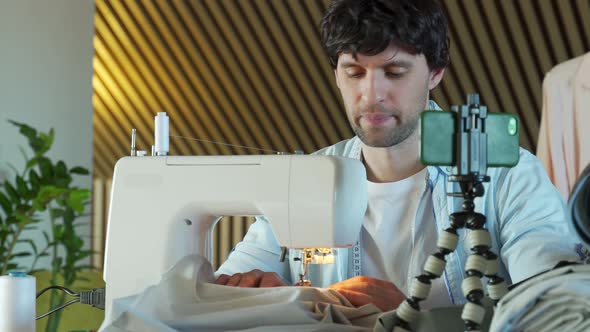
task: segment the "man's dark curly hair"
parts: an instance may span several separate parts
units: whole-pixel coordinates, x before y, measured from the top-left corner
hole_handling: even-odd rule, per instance
[[[447,34],[447,21],[442,9],[437,0],[334,0],[323,17],[320,26],[323,45],[329,56],[331,65],[335,69],[337,65],[338,57],[341,53],[351,53],[355,58],[357,54],[370,55],[375,55],[383,51],[392,43],[396,46],[411,54],[424,54],[430,70],[445,68],[449,62],[449,40]]]

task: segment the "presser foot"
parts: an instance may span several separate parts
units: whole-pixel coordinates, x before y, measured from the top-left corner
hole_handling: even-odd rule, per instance
[[[312,287],[311,282],[312,281],[304,279],[300,278],[300,279],[296,284],[295,282],[294,286],[308,287]]]

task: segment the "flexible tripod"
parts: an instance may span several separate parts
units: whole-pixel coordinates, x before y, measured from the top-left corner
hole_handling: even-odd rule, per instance
[[[474,198],[484,196],[484,183],[491,179],[486,175],[487,167],[487,136],[485,130],[485,122],[487,115],[487,108],[479,104],[478,94],[469,94],[467,105],[453,106],[452,110],[456,113],[455,166],[447,181],[459,183],[461,193],[451,193],[447,195],[463,197],[462,211],[455,212],[450,215],[450,226],[439,234],[437,245],[438,251],[428,257],[422,274],[414,278],[409,295],[396,311],[397,320],[393,332],[411,331],[410,324],[417,319],[420,311],[420,302],[428,297],[433,280],[441,276],[446,266],[445,256],[451,253],[456,249],[459,239],[458,230],[465,227],[469,230],[466,237],[467,244],[471,252],[465,263],[465,276],[461,288],[467,301],[460,316],[465,323],[465,331],[479,331],[485,315],[485,309],[480,301],[485,296],[481,279],[484,275],[488,278],[487,287],[489,297],[496,303],[508,291],[506,283],[498,274],[499,267],[498,256],[491,251],[491,238],[485,226],[486,216],[475,211]]]

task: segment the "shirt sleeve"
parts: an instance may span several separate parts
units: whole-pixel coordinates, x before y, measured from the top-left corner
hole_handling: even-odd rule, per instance
[[[502,170],[499,179],[495,194],[497,213],[500,223],[501,258],[509,273],[513,284],[552,268],[561,260],[580,261],[580,257],[576,253],[576,237],[570,231],[565,214],[565,204],[561,195],[552,184],[538,159],[527,151],[522,150],[519,163],[516,167]]]
[[[290,275],[290,269],[288,261],[280,262],[281,249],[274,235],[269,221],[263,217],[257,217],[255,222],[251,225],[247,233],[242,241],[238,243],[227,259],[215,273],[216,277],[222,274],[231,275],[237,273],[242,273],[257,269],[267,272],[275,272],[289,284],[291,284]]]

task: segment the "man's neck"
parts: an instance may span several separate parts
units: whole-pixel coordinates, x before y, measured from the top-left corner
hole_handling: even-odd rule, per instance
[[[419,146],[419,141],[417,137],[410,137],[405,141],[393,147],[385,148],[376,148],[367,146],[363,144],[362,149],[362,153],[363,161],[367,170],[367,179],[372,182],[378,183],[393,182],[407,178],[421,171],[425,166],[420,163],[418,150]]]

